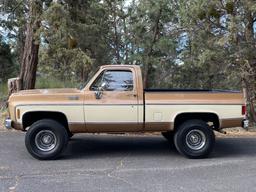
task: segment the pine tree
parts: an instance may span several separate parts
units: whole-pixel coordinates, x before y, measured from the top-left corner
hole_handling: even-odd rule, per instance
[[[256,75],[256,66],[255,47],[256,41],[254,27],[256,11],[255,1],[251,0],[245,1],[234,1],[214,0],[209,3],[208,1],[196,0],[191,0],[189,1],[181,1],[181,8],[180,12],[183,20],[183,25],[190,30],[187,30],[189,41],[189,57],[187,61],[195,62],[196,61],[202,62],[203,67],[201,71],[206,71],[205,67],[218,66],[219,64],[217,71],[211,70],[209,72],[209,82],[212,83],[211,73],[216,80],[220,80],[219,73],[223,71],[227,79],[240,73],[239,77],[241,80],[236,82],[242,82],[247,94],[247,99],[250,106],[252,119],[256,122],[256,115],[254,109],[256,102]],[[235,75],[230,75],[230,71],[235,72]],[[235,80],[233,77],[233,83]]]

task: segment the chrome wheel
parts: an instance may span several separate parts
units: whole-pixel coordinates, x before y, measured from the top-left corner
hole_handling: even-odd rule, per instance
[[[38,132],[35,137],[35,144],[38,149],[45,152],[52,151],[50,150],[54,149],[57,143],[57,140],[55,135],[52,131],[48,130],[43,130],[39,132]]]
[[[195,150],[199,150],[203,148],[205,146],[206,142],[206,137],[204,133],[200,130],[196,129],[189,131],[186,136],[186,144],[190,149]]]

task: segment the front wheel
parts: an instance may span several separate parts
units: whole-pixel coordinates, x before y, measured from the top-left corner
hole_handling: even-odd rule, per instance
[[[26,134],[25,139],[25,144],[28,151],[32,156],[38,159],[43,160],[56,159],[61,153],[65,148],[68,142],[69,137],[67,132],[64,126],[58,122],[50,119],[44,119],[36,122],[32,124]]]
[[[189,158],[203,158],[208,156],[212,150],[215,142],[215,138],[212,128],[211,130],[207,123],[201,120],[188,120],[179,126],[174,136],[174,142],[177,149],[180,153],[188,157]]]

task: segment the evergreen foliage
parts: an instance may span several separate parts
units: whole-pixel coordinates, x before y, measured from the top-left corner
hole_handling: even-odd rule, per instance
[[[193,11],[191,12],[186,12],[183,16],[184,23],[183,24],[188,30],[189,47],[188,58],[186,62],[197,63],[202,66],[201,72],[206,73],[204,86],[211,88],[222,84],[222,87],[242,87],[246,88],[246,92],[249,105],[250,105],[251,115],[254,121],[256,121],[256,115],[254,109],[256,102],[256,58],[255,54],[256,40],[256,31],[255,27],[256,19],[256,5],[254,0],[240,1],[225,1],[213,0],[209,2],[200,0],[192,0],[190,1],[181,1],[182,7]]]
[[[7,80],[7,79],[12,77],[16,75],[18,71],[18,67],[14,57],[14,53],[11,53],[11,50],[10,45],[4,42],[0,39],[0,83],[8,81]]]
[[[246,88],[252,114],[256,114],[253,110],[256,98],[256,58],[255,54],[256,40],[256,4],[254,0],[213,0],[209,1],[201,0],[128,0],[91,0],[87,1],[77,0],[36,0],[43,8],[40,17],[40,29],[33,32],[40,45],[38,71],[41,76],[46,77],[53,76],[60,80],[76,83],[85,82],[90,71],[103,64],[132,64],[139,65],[143,68],[144,84],[148,87],[227,89],[239,89]],[[4,17],[0,17],[1,23],[1,31],[5,32],[8,40],[1,44],[1,50],[0,61],[2,79],[10,78],[3,74],[15,74],[16,62],[21,63],[26,33],[26,22],[29,17],[29,0],[24,1],[14,0],[8,0],[0,5]],[[11,44],[13,52],[18,54],[11,54],[10,49],[6,43]]]

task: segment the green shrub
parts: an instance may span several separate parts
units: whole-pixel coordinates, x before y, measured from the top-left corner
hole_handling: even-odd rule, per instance
[[[52,77],[37,77],[36,84],[36,86],[34,86],[38,89],[51,88],[74,88],[80,86],[75,82],[73,82],[69,80],[65,81],[62,81],[56,78]]]
[[[2,82],[4,83],[0,83],[0,102],[7,98],[8,91],[7,84],[6,82]]]

